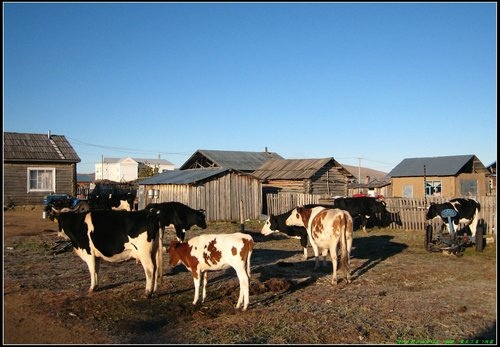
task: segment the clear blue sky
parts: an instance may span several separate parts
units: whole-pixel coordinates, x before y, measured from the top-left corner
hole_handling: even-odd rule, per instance
[[[197,149],[256,151],[268,149],[290,159],[333,157],[342,164],[361,166],[388,172],[405,158],[474,154],[487,166],[497,158],[497,70],[496,3],[133,3],[4,3],[3,79],[4,113],[4,131],[65,135],[82,160],[77,167],[78,173],[91,173],[102,157],[163,158],[180,167]]]

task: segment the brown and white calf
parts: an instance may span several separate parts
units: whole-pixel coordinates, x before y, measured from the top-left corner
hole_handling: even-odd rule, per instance
[[[337,247],[340,246],[341,254],[341,260],[345,273],[346,282],[350,284],[350,275],[349,271],[350,257],[350,252],[352,245],[353,223],[352,218],[347,211],[339,209],[331,209],[319,206],[317,207],[298,207],[294,209],[286,221],[286,225],[305,226],[308,233],[309,240],[313,249],[315,257],[315,270],[319,264],[319,249],[322,249],[323,261],[324,263],[326,254],[329,250],[332,261],[333,272],[332,277],[332,284],[337,284]]]
[[[203,286],[202,303],[206,297],[207,272],[226,269],[231,267],[235,269],[240,285],[240,292],[238,301],[236,306],[237,310],[243,303],[243,310],[247,309],[249,301],[250,260],[253,250],[254,242],[250,235],[237,232],[230,234],[203,234],[192,238],[186,242],[181,242],[177,240],[171,240],[168,251],[170,256],[169,265],[174,266],[181,263],[192,273],[195,290],[193,305],[197,304],[199,297],[199,292],[202,276],[203,278]]]

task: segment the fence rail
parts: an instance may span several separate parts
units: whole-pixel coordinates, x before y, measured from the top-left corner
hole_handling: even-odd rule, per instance
[[[431,223],[434,229],[438,228],[442,223],[437,219],[426,221],[425,217],[428,207],[431,202],[440,203],[450,200],[442,197],[432,197],[430,198],[385,198],[387,209],[391,212],[399,212],[402,220],[402,226],[398,226],[394,223],[390,226],[395,229],[418,230],[424,230],[427,224]],[[283,213],[301,205],[310,204],[319,204],[322,197],[321,195],[296,193],[277,193],[273,194],[267,194],[267,198],[268,214],[274,215]],[[480,203],[481,209],[479,216],[485,223],[485,233],[490,234],[496,234],[496,196],[482,196],[475,199]]]

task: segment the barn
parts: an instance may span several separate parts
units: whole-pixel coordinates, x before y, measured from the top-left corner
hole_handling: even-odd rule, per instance
[[[49,130],[48,134],[19,133],[13,132],[4,132],[4,205],[8,206],[23,205],[41,205],[46,195],[55,193],[60,194],[76,195],[77,183],[77,164],[81,160],[71,145],[63,135],[52,135]]]
[[[139,200],[139,209],[145,208],[146,204],[173,201],[177,201],[185,204],[194,209],[205,209],[207,221],[236,221],[259,218],[262,207],[262,187],[260,181],[250,174],[229,168],[206,168],[204,169],[192,169],[168,171],[140,181],[137,195]]]
[[[316,203],[321,198],[336,196],[346,196],[348,193],[348,185],[355,177],[333,158],[314,159],[276,159],[268,160],[252,173],[254,176],[262,180],[263,194],[264,199],[262,212],[265,214],[274,213],[281,213],[290,208],[301,204],[312,203]]]
[[[489,191],[489,178],[492,174],[475,155],[459,155],[455,156],[428,157],[420,158],[409,158],[405,159],[394,168],[388,175],[391,179],[393,197],[416,198],[421,198],[434,196],[450,198],[459,197],[469,197],[486,196]]]
[[[268,160],[253,172],[253,175],[263,181],[263,189],[267,191],[274,191],[293,192],[309,194],[316,194],[332,196],[346,196],[348,192],[348,183],[355,177],[333,158],[324,158],[320,159],[278,159]]]

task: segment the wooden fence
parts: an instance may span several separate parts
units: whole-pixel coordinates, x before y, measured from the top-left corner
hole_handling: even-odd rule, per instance
[[[428,206],[431,202],[440,203],[450,200],[446,198],[433,197],[428,199],[420,198],[385,198],[387,209],[391,212],[399,212],[403,225],[398,227],[394,222],[391,227],[396,229],[415,230],[424,230],[429,221],[426,221],[425,217]],[[267,194],[267,198],[268,214],[274,215],[283,213],[301,205],[310,204],[319,204],[323,196],[310,194],[292,193],[279,193],[275,194]],[[475,199],[481,204],[480,218],[484,220],[487,234],[496,234],[496,196],[482,196]],[[435,219],[430,221],[434,229],[440,227],[441,223],[439,219]]]

